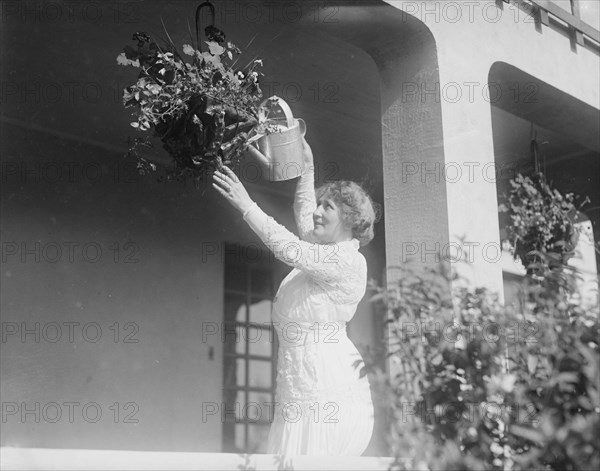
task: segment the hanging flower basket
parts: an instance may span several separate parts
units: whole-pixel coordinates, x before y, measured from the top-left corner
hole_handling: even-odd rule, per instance
[[[547,263],[551,261],[558,265],[565,264],[573,255],[577,241],[578,233],[574,223],[578,208],[574,205],[575,197],[572,193],[562,194],[547,183],[544,175],[540,171],[529,178],[520,174],[510,181],[511,189],[509,195],[504,195],[502,204],[499,205],[499,213],[505,213],[508,217],[506,224],[507,236],[515,255],[519,257],[524,265],[528,268],[532,264]]]
[[[137,151],[140,145],[152,146],[149,137],[159,137],[163,147],[174,160],[175,169],[170,176],[190,176],[199,179],[206,173],[234,163],[240,156],[245,148],[250,133],[258,124],[258,107],[262,94],[259,84],[259,67],[263,65],[261,60],[256,58],[238,68],[240,49],[225,39],[225,34],[214,26],[214,7],[206,1],[196,11],[197,45],[183,44],[181,54],[165,30],[166,38],[161,46],[148,33],[140,32],[133,34],[133,40],[137,42],[137,48],[126,46],[117,59],[118,64],[135,67],[141,69],[137,81],[124,90],[123,101],[125,107],[134,109],[135,120],[130,125],[143,133],[146,137],[130,139],[130,154],[137,158],[140,171],[155,170],[156,166],[143,158]],[[209,6],[213,23],[205,28],[205,52],[199,38],[198,25],[200,10]]]

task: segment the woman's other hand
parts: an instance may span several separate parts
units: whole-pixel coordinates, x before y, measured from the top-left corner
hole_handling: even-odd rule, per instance
[[[302,158],[303,162],[303,174],[311,172],[314,172],[314,160],[312,150],[310,146],[304,137],[302,138],[303,152]]]
[[[216,170],[213,175],[213,187],[233,206],[243,214],[254,203],[248,194],[244,186],[238,177],[232,170],[225,166],[223,167],[224,173]]]

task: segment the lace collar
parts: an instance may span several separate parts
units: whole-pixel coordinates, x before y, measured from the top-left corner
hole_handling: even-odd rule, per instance
[[[336,243],[332,242],[324,244],[326,245],[339,245],[344,247],[346,246],[358,250],[360,246],[360,242],[355,238],[351,238],[353,239],[341,241]],[[309,239],[308,241],[314,243],[319,243]]]
[[[352,247],[357,250],[358,250],[360,246],[360,242],[355,238],[350,239],[352,240],[347,240],[339,242],[337,243],[340,245],[348,245]]]

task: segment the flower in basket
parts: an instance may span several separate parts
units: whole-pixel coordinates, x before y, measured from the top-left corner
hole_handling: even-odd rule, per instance
[[[176,169],[173,173],[177,176],[189,175],[199,179],[206,173],[234,163],[240,156],[248,143],[249,135],[258,124],[258,102],[262,95],[259,83],[261,59],[253,59],[242,67],[236,68],[241,50],[226,40],[223,32],[211,25],[205,29],[207,38],[205,51],[185,43],[180,54],[167,32],[168,40],[161,46],[144,32],[134,33],[133,40],[137,42],[137,47],[126,46],[117,59],[117,64],[141,68],[137,81],[124,90],[123,101],[125,107],[133,108],[135,119],[130,126],[147,134],[145,139],[140,138],[130,139],[130,154],[138,158],[138,168],[142,171],[156,168],[136,152],[139,145],[150,145],[149,135],[160,138],[164,148],[174,160]]]

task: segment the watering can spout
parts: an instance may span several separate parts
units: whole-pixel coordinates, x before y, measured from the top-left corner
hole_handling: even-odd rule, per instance
[[[270,166],[270,162],[269,160],[262,152],[252,145],[248,145],[247,150],[247,152],[251,154],[258,162],[263,170],[268,170]]]

